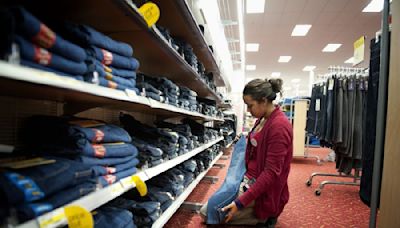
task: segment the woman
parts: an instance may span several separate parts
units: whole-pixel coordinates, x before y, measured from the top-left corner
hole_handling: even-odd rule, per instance
[[[287,118],[279,107],[275,107],[273,103],[277,94],[281,92],[282,83],[282,79],[272,79],[268,80],[256,79],[249,82],[245,87],[243,93],[243,98],[248,110],[257,120],[251,132],[249,132],[245,158],[246,170],[242,183],[240,184],[238,196],[234,201],[221,210],[228,213],[224,222],[232,224],[254,225],[259,224],[264,224],[268,227],[274,227],[277,221],[277,218],[281,213],[289,198],[289,194],[287,181],[289,173],[293,150],[292,143],[293,136],[292,127]]]

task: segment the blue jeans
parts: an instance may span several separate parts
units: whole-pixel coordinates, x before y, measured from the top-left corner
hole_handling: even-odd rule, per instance
[[[32,40],[37,45],[47,49],[51,52],[62,56],[76,62],[82,62],[86,58],[86,54],[84,50],[80,47],[68,41],[57,35],[46,26],[37,19],[37,18],[21,7],[15,7],[10,9],[15,17],[15,22],[17,26],[17,33],[23,35],[25,39]]]
[[[148,194],[150,198],[154,201],[160,202],[160,204],[163,204],[167,202],[171,202],[175,199],[174,198],[171,193],[164,191],[161,189],[156,187],[150,186],[148,189]]]
[[[99,82],[98,84],[104,87],[120,90],[124,90],[128,89],[133,91],[137,94],[139,94],[139,90],[135,87],[125,85],[116,83],[116,82],[111,81],[104,78],[98,78]]]
[[[195,172],[197,165],[195,160],[188,160],[186,161],[182,164],[182,165],[184,169],[185,170],[191,172]]]
[[[71,160],[55,157],[49,157],[47,158],[57,161],[54,163],[17,170],[19,172],[6,172],[1,175],[1,186],[10,204],[15,204],[23,202],[31,202],[42,199],[59,191],[68,187],[77,185],[90,179],[94,176],[94,172],[90,166]]]
[[[146,94],[145,92],[146,97],[156,100],[160,102],[164,102],[165,100],[165,98],[161,96],[156,93],[150,92],[151,91],[146,91]]]
[[[121,77],[126,78],[136,79],[136,72],[131,70],[119,69],[109,66],[102,65],[103,68],[105,72],[107,72],[113,74],[113,75]]]
[[[75,75],[82,75],[87,72],[87,68],[86,64],[82,61],[83,62],[76,62],[65,58],[53,53],[48,52],[47,50],[39,47],[31,43],[20,36],[15,36],[15,40],[19,47],[20,53],[22,58],[54,69],[58,71],[64,72],[68,74]]]
[[[136,158],[137,154],[137,152],[133,155],[128,157],[112,158],[101,158],[103,159],[93,157],[81,156],[74,157],[76,158],[74,159],[85,164],[93,166],[97,165],[106,166],[115,166],[115,165],[127,163],[129,161]]]
[[[61,72],[51,68],[38,64],[29,60],[21,59],[20,62],[21,65],[37,69],[54,73],[60,76],[65,76],[73,78],[77,80],[84,81],[84,78],[81,76],[76,76],[63,72]]]
[[[98,177],[98,179],[100,183],[103,187],[110,185],[124,178],[132,175],[136,173],[137,171],[136,167],[134,167],[140,162],[136,159],[132,159],[135,161],[136,165],[120,172],[112,174],[110,174]]]
[[[93,215],[94,223],[94,228],[111,228],[109,227],[116,228],[136,228],[136,226],[133,221],[134,217],[130,211],[114,207],[103,206],[98,209],[95,210],[96,213]]]
[[[179,91],[179,87],[174,83],[170,80],[164,77],[159,77],[161,78],[156,78],[156,81],[161,84],[168,88],[172,89],[178,92]]]
[[[137,86],[140,90],[145,89],[146,92],[150,92],[160,95],[162,95],[162,92],[150,84],[145,82],[141,82],[137,84]]]
[[[156,147],[152,145],[147,143],[147,142],[135,138],[133,141],[133,144],[137,147],[140,152],[150,152],[150,155],[156,157],[162,156],[163,155],[163,151],[159,148]]]
[[[62,137],[72,137],[78,139],[86,139],[93,143],[106,143],[121,142],[130,143],[132,139],[128,133],[122,128],[118,126],[110,124],[106,124],[98,126],[90,127],[82,127],[78,125],[85,125],[85,120],[80,121],[74,121],[68,128],[68,134]]]
[[[182,86],[179,87],[180,89],[181,94],[186,94],[196,97],[197,95],[198,94],[194,91],[186,87]]]
[[[209,199],[207,209],[207,224],[221,224],[224,220],[227,212],[221,212],[220,209],[227,205],[236,199],[239,190],[240,184],[243,178],[246,171],[245,164],[246,138],[243,135],[236,144],[233,152],[230,165],[225,179],[221,187],[215,192],[213,196]]]
[[[38,202],[30,203],[25,203],[18,207],[18,211],[21,219],[26,220],[39,216],[47,212],[55,209],[75,200],[92,192],[96,190],[97,185],[95,179],[88,181],[83,183],[60,191]]]
[[[108,65],[112,66],[116,68],[121,68],[123,69],[135,71],[139,68],[139,64],[138,60],[132,57],[128,57],[122,56],[94,46],[93,46],[86,50],[88,50],[88,54],[95,57],[98,60],[102,63],[108,66]]]
[[[135,158],[125,163],[119,164],[112,166],[93,166],[92,168],[94,171],[94,175],[97,176],[103,176],[108,174],[112,174],[119,173],[133,167],[137,166],[139,162],[138,159]]]
[[[137,156],[138,152],[137,148],[131,144],[127,143],[119,143],[97,144],[93,144],[87,143],[82,149],[81,147],[82,150],[80,154],[84,156],[99,158],[115,158],[131,156]]]

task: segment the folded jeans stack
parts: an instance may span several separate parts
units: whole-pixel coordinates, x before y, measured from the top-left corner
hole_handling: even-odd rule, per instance
[[[71,117],[37,116],[33,116],[27,121],[25,129],[25,137],[28,145],[36,149],[42,153],[67,157],[91,166],[94,171],[95,175],[102,186],[106,186],[115,182],[125,177],[132,175],[137,172],[136,167],[139,162],[137,158],[138,152],[136,147],[131,144],[131,138],[125,130],[115,125],[106,124],[102,122],[94,120]]]
[[[110,228],[108,227],[117,228],[134,228],[138,227],[134,224],[134,218],[132,214],[129,210],[123,209],[119,207],[114,207],[106,205],[95,210],[93,214],[94,226],[94,228]]]
[[[179,88],[176,84],[169,80],[164,77],[153,78],[143,74],[139,74],[137,78],[137,83],[139,88],[145,96],[161,102],[167,103],[178,107],[179,92]]]
[[[82,81],[82,75],[86,73],[87,67],[84,61],[87,56],[85,52],[82,48],[71,42],[64,39],[48,27],[32,14],[22,7],[12,7],[1,13],[11,15],[6,19],[11,21],[5,23],[12,24],[13,28],[12,41],[18,45],[20,60],[20,64],[39,69],[56,73],[62,76],[68,76]]]
[[[204,125],[200,124],[193,120],[186,118],[183,121],[184,124],[188,124],[191,128],[192,132],[192,134],[198,137],[200,142],[204,144],[209,142],[212,140],[216,140],[220,135],[220,133],[216,130],[212,128],[205,127]]]
[[[179,104],[180,104],[182,108],[192,111],[197,111],[197,103],[198,105],[197,98],[197,93],[193,91],[186,87],[181,86],[180,89],[179,100]]]
[[[67,22],[57,24],[58,31],[66,37],[83,47],[88,55],[86,62],[89,69],[85,75],[85,80],[92,83],[98,84],[105,87],[121,90],[130,89],[138,93],[136,86],[136,72],[139,67],[139,63],[137,59],[132,57],[133,53],[133,49],[129,44],[117,41],[86,25],[75,24]]]
[[[195,148],[194,143],[192,138],[192,134],[190,126],[187,124],[174,124],[163,121],[160,121],[155,123],[157,127],[164,128],[168,128],[178,133],[179,135],[179,140],[178,138],[179,144],[179,153],[180,155],[194,149]]]
[[[96,190],[97,186],[92,167],[72,160],[58,157],[46,156],[48,157],[42,157],[50,163],[48,164],[33,166],[26,168],[5,171],[0,174],[0,186],[6,197],[9,208],[13,207],[17,209],[19,219],[23,221],[34,218],[54,209],[64,205],[89,193]]]

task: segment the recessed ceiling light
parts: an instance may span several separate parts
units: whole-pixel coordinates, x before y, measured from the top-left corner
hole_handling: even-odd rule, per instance
[[[294,78],[296,79],[292,79],[291,82],[294,83],[299,83],[301,80],[298,78]]]
[[[256,70],[256,65],[246,65],[246,70],[248,71],[252,71]]]
[[[316,67],[317,66],[309,65],[307,67],[306,65],[303,69],[303,71],[311,71],[315,69]]]
[[[306,36],[306,35],[312,26],[313,25],[307,24],[299,24],[297,25],[296,25],[292,32],[291,36]]]
[[[246,11],[248,14],[263,13],[264,13],[265,4],[265,0],[246,0]]]
[[[383,9],[384,4],[384,0],[371,0],[371,2],[361,11],[364,12],[381,12]]]
[[[281,72],[272,72],[271,75],[271,77],[277,78],[281,76]]]
[[[323,52],[334,52],[340,47],[341,47],[342,44],[327,44],[322,51]]]
[[[249,52],[258,52],[259,48],[259,44],[257,43],[247,43],[246,46],[246,51]]]
[[[353,64],[354,61],[354,57],[351,57],[348,59],[343,63]]]
[[[280,56],[278,62],[285,63],[289,62],[291,60],[292,56]]]

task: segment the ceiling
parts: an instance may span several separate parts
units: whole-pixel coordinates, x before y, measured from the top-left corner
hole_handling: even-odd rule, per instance
[[[285,96],[294,96],[295,94],[291,80],[297,78],[301,80],[299,84],[299,95],[308,95],[309,73],[301,70],[307,65],[316,65],[315,75],[323,74],[328,72],[328,67],[332,65],[349,66],[352,64],[345,64],[344,61],[353,56],[353,43],[362,36],[366,36],[365,55],[365,61],[357,67],[368,67],[369,57],[369,42],[380,28],[381,18],[381,13],[363,13],[362,10],[371,0],[266,0],[264,14],[244,14],[244,23],[245,43],[260,43],[259,52],[245,52],[245,65],[256,65],[256,71],[245,71],[247,80],[254,78],[269,78],[272,72],[281,72],[281,77],[284,81],[285,86],[293,88],[284,92]],[[219,0],[221,19],[226,20],[237,20],[237,10],[236,1],[230,0]],[[292,37],[291,33],[296,24],[312,24],[311,29],[305,37]],[[225,34],[228,40],[233,39],[239,39],[238,25],[227,25],[225,29]],[[321,51],[328,43],[339,43],[343,45],[335,52],[329,54]],[[240,56],[233,52],[232,57],[234,64],[234,69],[240,66]],[[277,59],[281,56],[293,56],[289,63],[279,63]],[[230,42],[231,51],[236,53],[239,49],[239,42]],[[244,12],[246,4],[244,0],[243,5]]]

